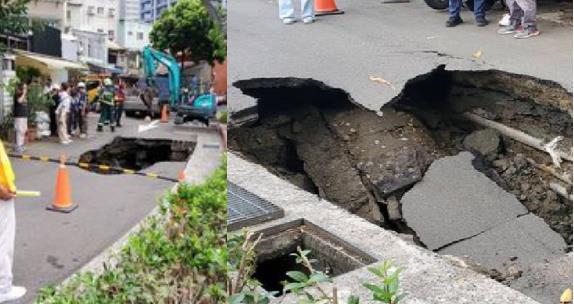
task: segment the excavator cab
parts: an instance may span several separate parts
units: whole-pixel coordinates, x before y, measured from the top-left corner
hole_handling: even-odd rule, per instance
[[[177,108],[177,112],[174,123],[177,124],[183,124],[183,123],[195,120],[202,122],[205,126],[209,126],[209,120],[215,118],[217,109],[216,97],[211,94],[203,94],[196,97],[195,96],[191,96],[187,98],[183,98]]]

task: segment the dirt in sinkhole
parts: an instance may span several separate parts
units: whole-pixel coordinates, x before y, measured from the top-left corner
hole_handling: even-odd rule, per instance
[[[312,79],[285,78],[252,79],[234,83],[243,93],[258,98],[257,119],[235,126],[233,122],[241,113],[233,117],[229,133],[229,147],[287,180],[385,228],[412,235],[417,243],[416,234],[400,219],[400,205],[392,204],[422,178],[429,165],[436,159],[468,149],[464,143],[465,137],[483,128],[459,117],[459,113],[470,112],[521,130],[531,135],[549,140],[561,134],[565,139],[559,145],[567,152],[572,145],[572,119],[570,111],[572,96],[556,84],[524,76],[497,71],[468,72],[446,71],[441,67],[429,73],[408,81],[402,93],[376,113],[353,103],[345,91],[332,88]],[[519,199],[530,211],[544,219],[551,228],[561,234],[568,244],[572,246],[572,202],[558,195],[548,187],[549,182],[558,183],[570,190],[569,185],[535,168],[529,163],[529,159],[541,164],[551,164],[549,156],[506,137],[501,137],[496,151],[481,156],[482,164],[477,168]],[[564,162],[558,172],[572,177],[572,163]]]

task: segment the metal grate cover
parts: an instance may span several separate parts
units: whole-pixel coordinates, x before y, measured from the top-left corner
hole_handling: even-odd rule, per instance
[[[280,208],[252,193],[228,181],[228,217],[227,222],[229,231],[231,231],[283,217],[285,212]]]

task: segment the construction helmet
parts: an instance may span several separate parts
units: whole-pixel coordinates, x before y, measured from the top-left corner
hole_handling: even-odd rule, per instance
[[[109,86],[113,85],[113,83],[111,79],[109,78],[105,78],[104,80],[104,84],[105,86]]]
[[[78,88],[85,88],[86,86],[84,82],[79,82],[77,85]]]

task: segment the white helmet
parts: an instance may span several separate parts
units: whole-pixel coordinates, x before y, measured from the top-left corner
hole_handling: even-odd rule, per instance
[[[85,88],[86,86],[84,82],[79,82],[77,85],[78,88]]]

